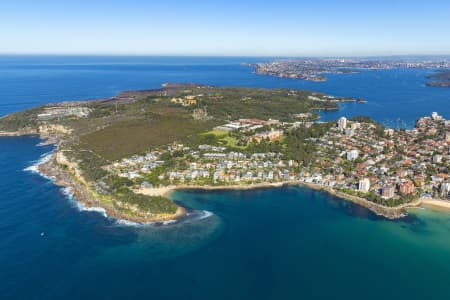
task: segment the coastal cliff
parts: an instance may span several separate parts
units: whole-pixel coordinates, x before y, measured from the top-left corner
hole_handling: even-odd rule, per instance
[[[139,222],[156,222],[178,218],[185,212],[165,195],[173,189],[247,189],[282,186],[286,184],[298,184],[321,190],[365,207],[389,219],[401,218],[408,207],[418,205],[415,201],[426,190],[416,189],[405,177],[421,169],[416,156],[406,159],[398,154],[415,152],[391,147],[397,139],[406,141],[404,147],[413,147],[415,139],[422,138],[422,132],[430,133],[425,137],[441,149],[425,160],[436,164],[428,167],[445,180],[449,158],[442,151],[449,141],[448,124],[444,118],[434,112],[431,118],[421,118],[417,123],[421,130],[413,131],[398,131],[386,128],[367,117],[341,118],[336,122],[316,122],[316,109],[339,109],[337,102],[358,100],[347,98],[340,98],[301,90],[277,89],[221,88],[190,84],[186,85],[165,85],[161,89],[122,93],[110,99],[46,105],[0,118],[0,135],[16,135],[37,134],[49,144],[55,144],[57,149],[51,160],[40,166],[41,173],[56,178],[56,184],[69,188],[79,200],[87,206],[103,207],[111,216]],[[433,196],[446,191],[448,185],[444,182],[442,186],[436,185],[427,188]],[[416,186],[420,187],[419,180],[426,178],[418,176]]]
[[[145,223],[162,222],[171,220],[175,220],[181,217],[185,214],[185,208],[178,206],[175,213],[145,213],[131,207],[132,213],[123,212],[112,202],[105,201],[105,196],[100,195],[91,188],[91,184],[84,179],[75,163],[71,162],[60,151],[53,154],[51,159],[44,163],[39,165],[38,170],[45,176],[53,178],[56,185],[70,189],[76,199],[82,203],[87,207],[96,207],[103,208],[108,216],[118,219],[126,220],[139,223]]]

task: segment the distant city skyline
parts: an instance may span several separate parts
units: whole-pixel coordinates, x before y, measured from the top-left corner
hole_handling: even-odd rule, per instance
[[[354,0],[335,1],[329,0],[304,1],[284,0],[268,3],[254,0],[242,1],[217,1],[195,0],[187,2],[181,0],[161,1],[130,0],[126,2],[115,0],[79,1],[75,2],[48,0],[37,1],[17,0],[0,4],[0,54],[122,55],[207,56],[328,56],[332,57],[341,56],[450,55],[450,41],[448,37],[450,1],[436,0],[432,4],[416,0],[383,0],[368,3]]]

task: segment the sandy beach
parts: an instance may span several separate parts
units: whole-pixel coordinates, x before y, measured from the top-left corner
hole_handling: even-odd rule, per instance
[[[172,191],[177,190],[248,190],[266,188],[281,187],[288,184],[288,182],[278,182],[274,183],[263,183],[243,185],[244,184],[238,185],[230,185],[208,186],[184,185],[173,185],[155,188],[142,188],[134,190],[134,192],[149,196],[169,196]]]
[[[407,203],[393,207],[389,207],[378,204],[357,196],[347,194],[322,185],[300,181],[286,181],[288,182],[265,183],[253,184],[243,185],[245,184],[233,185],[207,186],[185,185],[173,185],[155,188],[141,188],[133,191],[150,196],[161,196],[170,197],[170,193],[175,190],[202,190],[206,191],[211,190],[249,190],[263,188],[274,188],[289,185],[295,185],[304,186],[312,189],[324,191],[345,201],[350,201],[366,208],[381,216],[383,216],[389,219],[397,219],[405,216],[406,210],[409,209],[419,207],[430,207],[443,210],[450,211],[450,201],[433,198],[421,198],[413,202]]]
[[[202,190],[206,191],[210,190],[248,190],[266,188],[275,188],[290,185],[298,185],[317,190],[323,191],[340,198],[346,201],[350,201],[366,208],[381,216],[391,219],[396,219],[404,217],[407,209],[421,206],[450,211],[450,201],[439,199],[425,198],[421,198],[413,202],[404,204],[394,207],[387,207],[367,200],[361,197],[347,194],[328,187],[312,183],[308,183],[301,181],[288,181],[284,182],[245,184],[209,186],[185,185],[173,185],[150,188],[143,188],[135,189],[134,192],[149,196],[155,196],[170,197],[170,193],[176,190]],[[71,187],[74,190],[78,200],[88,206],[99,205],[99,201],[94,201],[91,196],[88,196],[88,188],[84,185],[82,186],[72,179],[53,160],[39,166],[40,171],[45,174],[54,176],[58,179],[55,184]],[[131,218],[120,213],[115,209],[107,205],[100,205],[107,210],[108,215],[122,219],[126,219],[141,222],[152,222],[176,219],[182,216],[185,212],[184,208],[179,207],[176,213],[172,215],[167,215],[163,214],[150,217],[140,218],[135,217]]]
[[[59,151],[53,154],[52,158],[38,166],[38,169],[41,175],[54,178],[54,184],[56,185],[70,188],[76,200],[81,202],[85,207],[98,207],[103,208],[108,216],[121,220],[125,220],[140,223],[151,223],[169,221],[178,219],[185,215],[185,208],[178,206],[176,212],[172,214],[167,213],[149,214],[136,214],[132,215],[124,213],[118,210],[112,205],[99,201],[98,195],[89,187],[89,185],[79,173],[75,171],[69,171],[66,169],[61,168],[61,164],[58,163],[56,158]]]
[[[421,206],[426,207],[428,207],[436,209],[450,211],[450,201],[442,199],[430,198],[420,198],[419,200],[421,204]]]

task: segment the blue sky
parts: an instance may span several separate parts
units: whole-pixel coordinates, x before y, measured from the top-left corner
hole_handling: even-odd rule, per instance
[[[355,0],[313,0],[243,1],[230,0],[226,1],[138,0],[90,0],[67,1],[43,0],[1,0],[0,5],[0,53],[15,54],[121,54],[148,55],[250,55],[273,56],[328,56],[434,54],[450,54],[450,0],[436,0],[422,1],[414,0],[379,0],[375,1]]]

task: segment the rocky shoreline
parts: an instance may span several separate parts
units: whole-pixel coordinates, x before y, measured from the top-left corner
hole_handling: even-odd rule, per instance
[[[78,202],[79,200],[85,207],[96,207],[104,209],[108,216],[116,219],[129,221],[139,223],[154,223],[177,220],[185,215],[185,209],[179,206],[175,214],[154,214],[143,217],[139,216],[126,214],[118,210],[111,205],[106,204],[95,199],[95,197],[86,185],[82,182],[78,180],[68,171],[63,169],[56,161],[56,154],[53,154],[51,159],[39,165],[38,168],[39,172],[43,175],[54,179],[54,184],[58,186],[69,188]]]
[[[361,197],[351,195],[335,190],[331,188],[316,184],[312,183],[298,182],[299,185],[305,186],[312,189],[324,191],[332,195],[347,201],[349,201],[366,208],[378,215],[386,218],[391,220],[400,219],[406,215],[406,209],[408,208],[420,206],[421,203],[418,201],[410,203],[404,204],[394,207],[389,207],[378,204],[367,200]]]
[[[159,188],[142,189],[135,190],[135,192],[151,196],[169,196],[172,191],[177,190],[201,190],[205,191],[216,190],[247,190],[267,188],[274,188],[289,185],[305,186],[312,189],[324,191],[343,200],[352,202],[368,209],[378,215],[391,220],[398,219],[404,217],[407,209],[422,206],[427,206],[440,209],[450,210],[450,202],[438,199],[419,199],[413,202],[404,204],[394,207],[388,207],[367,200],[361,197],[347,194],[322,185],[300,181],[290,181],[286,182],[266,183],[239,185],[203,186],[188,185],[170,186]],[[83,178],[77,180],[73,174],[64,168],[57,161],[55,152],[49,160],[39,165],[38,170],[43,175],[55,179],[54,182],[58,186],[70,188],[75,198],[87,207],[96,207],[104,209],[107,215],[113,218],[140,223],[153,223],[177,220],[185,215],[185,209],[179,205],[175,214],[155,214],[142,217],[138,216],[134,216],[121,212],[111,205],[106,204],[97,200]],[[55,136],[29,131],[22,132],[0,132],[0,137],[7,136],[39,135],[43,140],[42,144],[58,144],[59,138]]]
[[[378,215],[391,220],[399,219],[405,216],[408,208],[418,207],[422,205],[427,205],[439,208],[445,208],[450,209],[450,203],[445,203],[436,199],[420,199],[414,202],[404,204],[394,207],[388,207],[375,203],[369,201],[363,198],[338,191],[328,187],[312,183],[306,183],[302,181],[292,181],[290,182],[264,183],[257,184],[239,185],[203,186],[191,186],[187,185],[173,186],[169,186],[161,188],[143,189],[136,190],[135,192],[151,196],[169,196],[172,191],[179,190],[198,190],[202,191],[225,190],[248,190],[270,188],[274,188],[286,186],[304,186],[309,188],[326,192],[343,200],[351,202],[366,208]],[[103,208],[108,216],[119,219],[140,223],[148,223],[161,222],[179,219],[185,215],[185,209],[180,206],[174,215],[156,215],[146,218],[128,215],[119,211],[112,206],[98,201],[89,192],[88,188],[81,182],[77,181],[71,173],[63,169],[56,161],[54,153],[52,159],[38,166],[39,171],[44,175],[55,179],[54,183],[59,186],[70,188],[77,200],[87,207],[98,207]]]
[[[322,185],[300,181],[292,181],[288,182],[265,183],[240,185],[202,186],[191,186],[187,185],[173,186],[169,186],[161,188],[141,189],[135,191],[135,192],[151,196],[169,196],[172,191],[179,190],[201,190],[205,191],[218,190],[247,190],[267,188],[275,188],[290,185],[304,186],[312,189],[324,191],[343,200],[352,202],[368,209],[380,216],[393,220],[405,217],[407,208],[415,208],[423,205],[441,209],[450,210],[450,202],[437,199],[420,199],[414,202],[404,204],[394,207],[388,207],[375,203],[369,201],[361,197],[347,194]],[[51,159],[39,165],[38,169],[41,174],[55,179],[54,183],[59,186],[70,188],[76,199],[82,203],[87,207],[98,207],[104,209],[107,215],[113,218],[130,221],[138,223],[151,223],[177,220],[185,215],[185,209],[179,205],[176,213],[172,215],[161,214],[143,217],[133,216],[121,212],[112,206],[102,203],[95,199],[84,182],[77,180],[69,171],[65,170],[56,162],[56,153],[54,153]],[[44,139],[43,143],[50,144],[57,144],[58,139],[47,136],[40,136]],[[13,132],[7,136],[13,136],[30,135],[30,133]],[[1,133],[0,136],[6,136]]]
[[[304,186],[311,189],[324,191],[345,201],[349,201],[358,205],[366,208],[378,215],[391,220],[399,219],[405,216],[408,208],[412,208],[420,206],[425,203],[424,200],[419,199],[418,201],[404,204],[394,207],[388,207],[372,202],[360,197],[351,195],[320,185],[312,183],[306,183],[302,181],[293,181],[289,182],[265,183],[258,184],[238,185],[206,186],[191,186],[187,185],[173,186],[168,186],[163,188],[143,189],[138,190],[137,192],[147,195],[160,196],[165,196],[170,195],[171,192],[177,190],[197,190],[201,191],[224,190],[247,190],[269,188],[274,188],[286,186]],[[436,200],[433,202],[435,207],[437,206]],[[449,209],[450,207],[450,201],[449,203]]]

